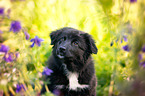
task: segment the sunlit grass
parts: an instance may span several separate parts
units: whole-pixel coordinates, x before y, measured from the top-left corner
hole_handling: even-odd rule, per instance
[[[9,8],[11,11],[8,18],[5,14],[5,16],[0,16],[0,30],[4,32],[0,36],[2,36],[3,40],[1,43],[6,45],[10,47],[10,52],[19,52],[20,54],[19,58],[15,62],[6,64],[2,59],[2,55],[0,54],[1,58],[0,65],[2,65],[1,69],[6,68],[11,68],[9,69],[1,71],[0,72],[2,79],[0,77],[0,82],[7,81],[6,85],[0,84],[0,89],[4,91],[5,94],[8,94],[8,90],[14,89],[11,92],[15,95],[16,84],[19,83],[25,84],[27,88],[26,93],[28,95],[33,94],[37,95],[40,91],[42,83],[42,76],[40,75],[46,65],[46,62],[50,55],[52,46],[50,44],[50,40],[49,36],[50,32],[63,27],[72,27],[83,31],[91,34],[95,41],[98,48],[98,54],[93,56],[95,64],[96,74],[98,81],[97,92],[98,96],[106,96],[114,94],[115,95],[119,95],[121,92],[118,87],[121,81],[126,80],[130,80],[135,73],[132,69],[135,67],[138,71],[138,63],[137,59],[133,60],[135,58],[137,58],[140,47],[145,44],[143,34],[144,29],[145,13],[144,9],[145,2],[141,0],[133,3],[129,0],[101,0],[103,1],[95,0],[33,0],[29,0],[21,1],[17,0],[12,2],[11,0],[0,0],[0,7],[5,8],[5,13],[6,15]],[[12,32],[9,32],[10,28],[11,21],[16,20],[21,22],[23,28],[27,29],[27,31],[30,35],[30,39],[25,41],[25,36],[22,31],[16,34]],[[31,43],[30,40],[36,36],[44,39],[44,41],[40,47],[36,46],[30,48]],[[131,47],[133,51],[129,52],[123,51],[122,47],[127,44]],[[11,69],[12,71],[14,67],[18,70],[9,76],[11,77],[7,76],[7,75]],[[122,41],[124,35],[128,35],[128,42]],[[16,77],[16,80],[7,80],[12,77]],[[111,42],[113,42],[113,46],[109,46]],[[32,88],[32,85],[35,85],[35,88]],[[51,94],[48,91],[47,95]],[[11,67],[9,66],[14,65]],[[7,87],[10,86],[11,88]]]

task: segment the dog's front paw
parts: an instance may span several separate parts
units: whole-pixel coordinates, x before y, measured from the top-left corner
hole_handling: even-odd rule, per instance
[[[89,87],[89,85],[85,85],[76,84],[69,86],[70,91],[71,90],[73,90],[77,91],[78,89],[81,90],[85,89]]]
[[[84,89],[84,88],[88,88],[90,86],[88,85],[80,85],[79,88]]]

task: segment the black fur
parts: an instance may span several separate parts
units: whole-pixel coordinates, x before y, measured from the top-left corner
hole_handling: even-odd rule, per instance
[[[53,45],[53,51],[51,57],[49,58],[48,67],[49,68],[53,70],[53,73],[45,79],[49,79],[51,83],[47,85],[50,91],[53,92],[57,90],[60,94],[57,96],[96,96],[96,79],[94,65],[91,55],[92,53],[97,54],[97,48],[94,41],[90,35],[86,33],[72,28],[66,27],[55,31],[50,34],[51,40],[51,45]],[[89,85],[89,88],[79,89],[79,88],[76,90],[70,90],[69,87],[69,81],[67,77],[68,74],[68,70],[70,72],[77,72],[78,74],[78,80],[79,84],[84,84]],[[46,91],[44,85],[40,93],[42,94]],[[61,88],[56,88],[56,85],[65,85]]]

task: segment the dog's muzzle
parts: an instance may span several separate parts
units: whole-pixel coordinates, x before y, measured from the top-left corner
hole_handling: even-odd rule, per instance
[[[67,47],[59,47],[57,50],[56,55],[57,53],[57,55],[60,59],[69,60],[69,61],[72,60],[73,56],[69,50],[67,49],[65,48]]]
[[[61,59],[63,59],[65,56],[66,52],[66,48],[65,47],[61,47],[59,48],[58,48],[57,52],[56,52],[58,57]]]

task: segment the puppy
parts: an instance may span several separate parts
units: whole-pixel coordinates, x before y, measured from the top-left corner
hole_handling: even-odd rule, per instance
[[[98,51],[94,41],[90,35],[86,33],[73,28],[66,27],[55,31],[54,31],[50,34],[51,40],[51,45],[53,45],[53,49],[52,54],[49,59],[48,64],[48,68],[49,68],[54,71],[53,72],[51,75],[45,78],[50,80],[50,84],[47,85],[49,89],[52,93],[57,93],[58,96],[96,96],[96,78],[93,60],[92,59],[91,54],[97,54],[97,50]],[[42,94],[46,91],[45,87],[43,86],[41,93]]]

